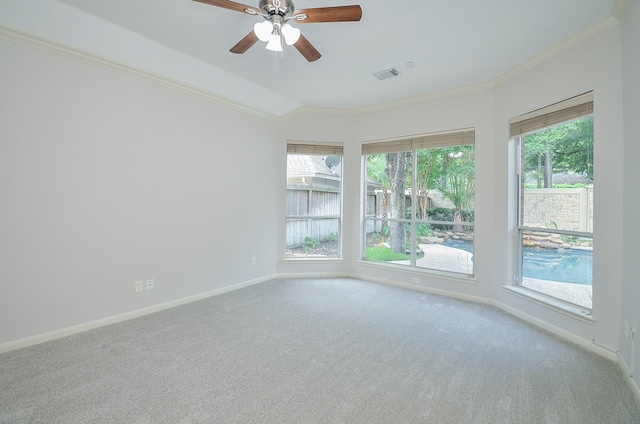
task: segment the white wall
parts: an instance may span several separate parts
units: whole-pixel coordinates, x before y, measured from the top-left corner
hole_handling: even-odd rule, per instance
[[[622,278],[622,304],[620,334],[620,357],[628,369],[635,367],[633,378],[636,386],[640,388],[640,350],[636,340],[632,358],[632,339],[624,337],[623,330],[624,319],[631,323],[635,322],[640,331],[640,281],[638,263],[638,244],[640,240],[640,221],[637,216],[640,209],[640,172],[638,172],[638,160],[640,156],[640,81],[639,77],[640,73],[640,0],[631,0],[622,21],[622,40],[624,99],[624,176],[622,185],[624,198],[623,215],[623,255]],[[640,341],[640,334],[635,337]]]
[[[308,111],[279,124],[245,114],[182,91],[0,39],[0,92],[4,93],[0,108],[0,235],[0,344],[232,285],[278,274],[308,274],[343,273],[410,285],[411,277],[419,276],[421,287],[490,302],[495,302],[616,352],[621,332],[620,311],[640,324],[636,303],[638,286],[631,254],[635,237],[626,238],[623,263],[623,234],[638,235],[635,188],[633,154],[639,150],[635,140],[638,104],[637,72],[638,0],[634,0],[625,19],[624,35],[627,96],[626,145],[622,133],[622,81],[620,29],[617,25],[504,82],[464,93],[351,115]],[[594,325],[587,324],[508,293],[504,288],[513,273],[511,176],[508,137],[508,119],[592,89],[595,93],[596,181],[595,208]],[[468,127],[476,129],[476,279],[449,279],[421,273],[389,270],[360,262],[361,142]],[[287,140],[345,142],[343,260],[317,263],[284,263],[284,210]],[[133,295],[133,281],[155,277],[155,291]],[[258,265],[251,267],[250,257],[257,256]],[[630,359],[628,344],[621,353]],[[627,169],[623,188],[623,163]]]
[[[348,272],[349,264],[357,259],[358,253],[352,249],[353,243],[353,225],[357,225],[357,216],[355,223],[351,217],[346,217],[346,211],[351,210],[357,206],[358,198],[357,189],[359,182],[358,165],[360,158],[349,154],[349,141],[352,137],[352,117],[348,115],[331,113],[315,112],[305,112],[290,118],[280,127],[280,150],[278,184],[278,192],[279,206],[277,255],[278,259],[278,274],[283,275],[314,275],[343,274]],[[320,261],[284,260],[285,246],[285,229],[286,155],[286,145],[288,141],[319,142],[326,142],[343,143],[345,150],[343,160],[343,208],[345,215],[343,222],[342,240],[343,246],[343,259],[337,260],[332,259]]]
[[[493,187],[497,194],[494,227],[496,242],[493,265],[496,301],[516,309],[613,351],[617,352],[621,287],[622,209],[622,98],[619,26],[615,26],[511,79],[496,88],[496,169]],[[506,165],[513,158],[507,149],[508,119],[591,90],[594,90],[594,175],[595,179],[594,210],[594,284],[593,315],[596,323],[590,325],[514,296],[501,288],[514,272],[514,264],[509,257],[499,252],[512,252],[513,238],[508,229],[513,228],[513,189],[513,177]]]
[[[355,115],[350,118],[352,127],[343,122],[343,128],[351,132],[352,140],[347,142],[345,163],[359,163],[361,142],[425,133],[472,127],[476,129],[476,183],[475,280],[451,279],[430,274],[385,268],[359,262],[360,242],[360,168],[345,185],[345,241],[344,252],[352,256],[342,266],[315,264],[299,267],[297,271],[321,272],[321,270],[342,271],[372,279],[410,285],[412,277],[420,278],[419,287],[497,304],[506,309],[525,314],[534,320],[578,337],[587,343],[592,342],[613,352],[618,350],[622,285],[622,165],[623,161],[621,56],[619,25],[614,25],[597,35],[494,86],[488,86],[474,91],[381,109]],[[509,145],[508,123],[511,118],[592,90],[595,98],[595,193],[594,322],[588,323],[514,295],[505,289],[514,273],[513,230],[514,226],[513,153]],[[305,115],[304,135],[308,140],[327,132],[327,116]],[[300,125],[299,118],[294,118],[286,124],[295,127]]]
[[[0,38],[0,134],[0,344],[124,313],[275,274],[277,205],[276,190],[278,152],[277,125],[170,87],[40,50]],[[155,290],[134,295],[134,281],[155,278]],[[257,256],[257,266],[251,266],[251,256]]]
[[[413,277],[419,277],[421,287],[455,293],[464,297],[481,298],[488,299],[492,297],[491,271],[493,260],[491,256],[493,242],[491,232],[492,219],[494,206],[493,174],[494,150],[493,106],[494,98],[493,90],[487,88],[463,94],[455,95],[363,113],[355,117],[354,142],[358,147],[350,153],[361,157],[360,142],[466,128],[476,128],[476,169],[474,273],[476,278],[472,280],[467,278],[453,279],[440,278],[431,274],[403,271],[394,271],[377,266],[360,262],[355,264],[354,270],[358,275],[410,285]],[[351,248],[360,252],[360,239]],[[348,210],[349,214],[361,216],[359,210]]]

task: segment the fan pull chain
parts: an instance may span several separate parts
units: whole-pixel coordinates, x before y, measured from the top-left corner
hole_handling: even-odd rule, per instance
[[[274,69],[277,70],[278,68],[277,63],[278,65],[278,57],[277,59],[278,53],[279,52],[275,51],[274,58]],[[280,51],[281,57],[281,62],[284,62],[284,49],[285,51],[284,47],[281,52]],[[282,39],[282,35],[280,35],[281,41],[281,45],[285,46],[284,45],[284,43]]]

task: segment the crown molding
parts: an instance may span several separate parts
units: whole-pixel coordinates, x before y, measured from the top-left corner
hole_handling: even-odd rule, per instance
[[[342,115],[347,116],[353,115],[355,114],[353,109],[328,108],[318,107],[312,107],[302,106],[286,114],[282,115],[279,119],[282,123],[290,120],[298,116],[311,113],[320,114]]]
[[[613,10],[613,15],[605,18],[566,40],[514,67],[492,80],[464,87],[455,88],[441,91],[360,108],[348,109],[338,109],[303,107],[281,117],[281,121],[286,121],[305,113],[318,113],[348,115],[357,115],[426,101],[488,89],[494,88],[577,45],[612,27],[619,25],[619,20],[624,12],[629,0],[616,0]]]
[[[260,118],[274,121],[278,121],[278,116],[261,111],[223,96],[214,94],[176,80],[111,59],[103,57],[87,51],[59,43],[42,37],[0,24],[0,37],[33,47],[62,56],[98,66],[111,70],[131,75],[184,91],[188,93],[205,99]]]
[[[491,81],[489,81],[476,84],[429,93],[422,95],[374,105],[353,110],[354,114],[359,114],[372,112],[416,103],[428,101],[440,98],[449,97],[456,95],[465,94],[492,88],[496,85]]]
[[[543,63],[575,46],[601,33],[606,30],[619,24],[619,22],[614,16],[610,16],[596,23],[577,34],[557,44],[551,48],[537,55],[504,73],[492,81],[497,86],[504,83],[518,75],[523,73],[533,68],[538,65]]]
[[[373,112],[406,105],[423,102],[439,98],[449,97],[455,95],[464,94],[472,92],[479,91],[494,87],[496,85],[491,81],[463,87],[455,88],[397,100],[359,108],[347,109],[331,108],[309,107],[302,107],[282,116],[280,120],[284,122],[306,113],[331,114],[335,115],[352,116]]]
[[[619,21],[622,21],[624,14],[625,13],[628,6],[630,0],[616,0],[613,6],[612,11],[612,17]]]
[[[349,109],[314,107],[302,106],[282,115],[271,114],[222,96],[214,94],[178,81],[76,48],[65,45],[13,28],[0,24],[0,37],[12,40],[77,60],[93,64],[109,69],[130,74],[181,90],[205,99],[227,106],[231,108],[260,118],[278,122],[286,122],[301,115],[311,113],[353,116],[432,100],[494,88],[575,46],[612,27],[619,25],[630,0],[616,0],[612,10],[612,15],[598,22],[577,34],[505,72],[495,79],[463,87],[455,88],[363,107]]]

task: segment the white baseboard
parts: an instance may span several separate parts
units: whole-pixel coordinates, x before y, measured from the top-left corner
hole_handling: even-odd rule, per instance
[[[538,327],[548,331],[573,343],[585,348],[595,353],[605,357],[611,361],[618,362],[618,357],[617,353],[598,345],[591,341],[585,339],[542,320],[527,314],[517,309],[497,301],[493,301],[492,304],[500,309]]]
[[[526,314],[521,311],[491,299],[431,288],[418,285],[350,273],[281,273],[243,282],[152,306],[54,331],[6,343],[0,345],[0,353],[11,351],[94,329],[108,325],[128,320],[225,293],[278,278],[353,278],[424,292],[491,305],[574,343],[617,363],[629,387],[640,406],[640,389],[630,374],[627,365],[617,352],[613,352],[539,319]]]
[[[618,359],[617,361],[621,371],[624,376],[628,386],[633,393],[639,406],[640,406],[640,389],[636,382],[632,377],[632,373],[629,366],[623,358],[622,358],[618,352]]]
[[[276,278],[275,274],[264,277],[235,284],[217,289],[163,303],[117,315],[45,333],[5,343],[0,345],[0,353],[11,351],[64,337],[116,323],[140,317],[157,312],[200,300],[213,296],[226,293]]]
[[[283,278],[281,279],[292,278],[351,278],[352,276],[351,274],[342,272],[325,272],[321,273],[317,272],[315,273],[278,273],[276,278]]]
[[[430,293],[473,302],[494,306],[531,324],[548,331],[573,343],[585,348],[614,362],[619,362],[619,358],[617,353],[555,326],[495,300],[488,298],[427,287],[416,284],[407,283],[398,281],[361,275],[354,273],[295,273],[290,274],[278,274],[278,278],[304,278],[343,277],[354,278],[393,286],[407,289]]]
[[[461,300],[466,300],[478,303],[492,305],[492,299],[450,291],[426,287],[418,284],[414,284],[379,278],[368,276],[364,276],[351,273],[348,276],[352,278],[375,282],[402,288],[440,295]]]
[[[526,314],[521,311],[496,301],[492,299],[422,286],[417,284],[413,284],[386,279],[360,275],[355,273],[342,273],[308,274],[300,273],[298,274],[278,274],[278,278],[306,278],[329,277],[346,277],[359,279],[393,286],[413,290],[445,296],[458,299],[494,306],[531,324],[548,331],[573,343],[585,348],[614,362],[619,362],[620,360],[617,353],[598,345],[594,343],[530,315]],[[636,384],[635,388],[636,393],[638,389]],[[636,383],[630,379],[634,385]],[[624,374],[628,377],[628,373]]]
[[[420,285],[344,272],[329,272],[325,273],[279,273],[209,291],[121,314],[46,333],[9,342],[0,345],[0,353],[9,351],[45,342],[146,315],[243,288],[252,285],[278,278],[354,278],[419,291],[495,306],[502,310],[598,354],[618,363],[624,370],[624,365],[616,352],[611,351],[544,321],[524,313],[521,311],[496,301],[492,299],[426,287]],[[638,387],[633,380],[629,378],[637,395]],[[625,371],[627,378],[629,374]]]

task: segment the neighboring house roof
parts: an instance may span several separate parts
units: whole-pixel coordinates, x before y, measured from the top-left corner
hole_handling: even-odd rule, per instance
[[[326,164],[324,156],[287,154],[287,178],[304,177],[340,177],[342,168],[340,165],[330,169]],[[384,185],[378,181],[367,176],[366,180],[368,188],[378,189]]]
[[[368,176],[366,176],[366,181],[368,186],[371,186],[377,188],[375,189],[379,189],[383,187],[383,183],[379,182],[379,181],[372,178]]]
[[[302,176],[340,176],[340,171],[341,167],[337,166],[333,170],[327,166],[322,156],[308,155],[303,155],[287,154],[287,177]]]

